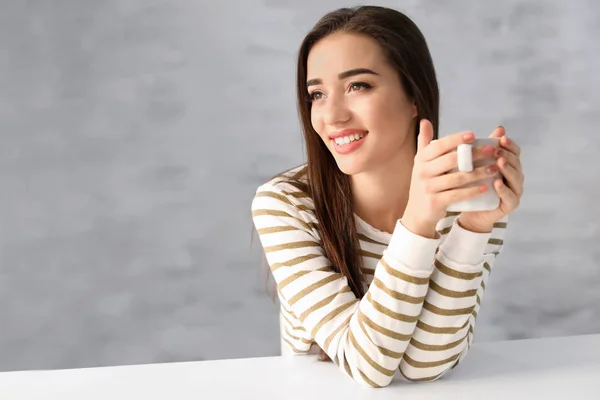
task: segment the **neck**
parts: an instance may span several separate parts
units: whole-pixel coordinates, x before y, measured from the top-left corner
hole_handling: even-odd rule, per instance
[[[376,169],[367,171],[351,176],[351,181],[354,212],[362,219],[375,228],[385,232],[392,233],[398,220],[402,218],[408,201],[414,157],[414,152],[405,151],[390,162]]]

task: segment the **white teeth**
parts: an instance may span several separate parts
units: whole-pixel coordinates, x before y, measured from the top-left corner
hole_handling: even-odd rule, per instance
[[[359,133],[351,135],[350,135],[338,138],[335,139],[336,144],[341,145],[345,145],[350,143],[354,141],[362,139],[366,134],[367,133],[362,133],[358,134]]]

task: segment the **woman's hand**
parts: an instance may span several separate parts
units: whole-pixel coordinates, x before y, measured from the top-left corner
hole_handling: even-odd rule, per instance
[[[503,127],[498,127],[489,137],[500,138],[500,147],[499,156],[497,159],[497,165],[504,179],[498,179],[494,181],[494,187],[500,198],[500,204],[497,210],[476,212],[462,212],[458,219],[458,223],[465,229],[476,232],[491,232],[494,223],[518,208],[524,191],[524,177],[520,159],[521,149],[514,141],[509,139],[506,135]]]
[[[414,162],[408,203],[401,223],[410,231],[421,236],[432,238],[436,237],[436,225],[446,214],[446,209],[450,204],[482,195],[488,189],[485,185],[463,188],[462,186],[485,178],[495,174],[498,170],[496,165],[480,167],[470,172],[448,172],[457,166],[457,154],[455,150],[459,144],[472,142],[475,136],[473,132],[465,132],[454,134],[432,142],[433,128],[430,121],[423,119],[420,123],[420,130],[418,138],[417,151]],[[494,156],[495,150],[493,146],[486,146],[474,150],[473,161],[487,157]],[[479,223],[482,217],[486,220],[490,217],[480,216],[471,216],[473,222]]]

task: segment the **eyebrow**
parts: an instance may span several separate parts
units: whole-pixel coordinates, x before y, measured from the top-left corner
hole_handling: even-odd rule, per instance
[[[338,78],[341,80],[350,77],[362,74],[366,74],[379,75],[379,74],[369,69],[365,68],[355,68],[357,69],[352,69],[338,74]],[[322,84],[322,80],[318,78],[314,79],[311,79],[307,81],[307,87],[315,85]]]

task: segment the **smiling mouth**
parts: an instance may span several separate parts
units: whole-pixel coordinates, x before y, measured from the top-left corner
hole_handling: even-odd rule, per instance
[[[336,145],[341,146],[345,146],[349,144],[360,140],[364,138],[367,134],[366,132],[362,133],[357,133],[352,135],[348,135],[340,138],[332,139],[335,143]]]

